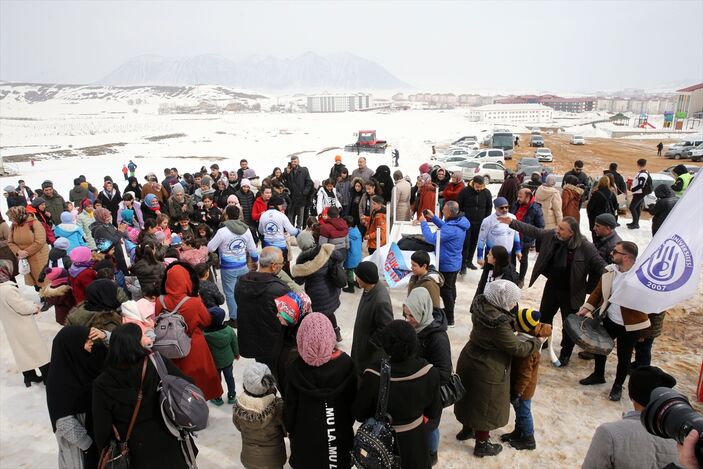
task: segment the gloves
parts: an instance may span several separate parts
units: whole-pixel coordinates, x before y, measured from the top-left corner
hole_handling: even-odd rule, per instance
[[[521,396],[511,396],[511,404],[515,409],[519,405],[520,397]]]

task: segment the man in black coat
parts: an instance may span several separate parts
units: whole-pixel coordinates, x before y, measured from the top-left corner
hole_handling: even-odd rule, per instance
[[[582,195],[582,202],[588,199],[590,195],[590,182],[588,177],[583,170],[584,164],[582,160],[576,160],[574,163],[573,169],[565,173],[564,177],[562,181],[562,187],[566,184],[566,180],[567,176],[571,175],[577,178],[578,182],[576,186],[580,188],[584,191]]]
[[[606,267],[606,263],[599,255],[594,245],[581,235],[578,222],[572,217],[565,217],[555,229],[547,230],[537,228],[506,216],[498,219],[520,233],[536,239],[540,246],[540,251],[534,266],[529,285],[531,287],[540,275],[544,275],[547,279],[540,305],[541,322],[551,324],[557,311],[561,310],[563,324],[568,315],[576,313],[585,300],[586,295],[594,289]],[[561,367],[568,365],[575,344],[563,328],[560,356]]]
[[[239,338],[239,348],[241,356],[254,359],[258,362],[266,364],[272,370],[278,370],[277,363],[283,343],[283,329],[277,317],[277,310],[274,300],[292,290],[276,276],[281,270],[284,264],[283,254],[279,248],[271,246],[263,249],[259,257],[259,266],[258,271],[249,272],[240,277],[236,285],[234,294],[238,307],[237,321]]]
[[[473,259],[477,245],[481,224],[484,218],[491,214],[493,209],[492,202],[492,194],[486,187],[483,176],[477,175],[469,182],[468,186],[460,191],[457,200],[459,205],[459,209],[470,222],[471,225],[464,242],[462,267],[460,273],[461,275],[465,275],[467,268],[474,270],[478,268],[470,261]]]
[[[357,374],[361,376],[366,368],[383,356],[380,339],[382,330],[393,320],[393,309],[387,288],[379,283],[379,275],[376,265],[367,261],[360,263],[355,272],[357,281],[363,291],[358,307],[354,327],[351,355],[356,367]]]
[[[627,187],[624,179],[622,175],[617,172],[618,164],[616,163],[610,163],[609,169],[604,171],[604,174],[612,174],[614,178],[615,184],[619,194],[625,194],[627,191]]]
[[[599,254],[608,265],[613,263],[612,252],[618,242],[623,241],[614,229],[619,225],[613,215],[609,213],[604,213],[596,216],[593,230],[594,236],[594,244]]]
[[[313,183],[307,168],[299,166],[299,160],[297,156],[291,156],[290,169],[286,168],[286,175],[285,180],[290,191],[291,203],[291,207],[288,208],[287,213],[290,221],[298,228],[305,227],[304,215],[305,209],[313,189]]]
[[[655,235],[679,199],[670,186],[666,184],[661,184],[653,191],[657,198],[656,203],[648,207],[649,213],[653,216],[652,223],[652,235]]]

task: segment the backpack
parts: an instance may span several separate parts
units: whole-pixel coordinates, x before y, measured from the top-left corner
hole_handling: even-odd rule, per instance
[[[391,371],[389,361],[384,358],[381,362],[379,392],[375,416],[365,420],[355,434],[351,454],[354,465],[361,469],[400,469],[400,453],[395,430],[391,424],[391,417],[387,413],[387,407],[390,383],[390,375]]]
[[[162,311],[156,319],[154,328],[155,338],[153,346],[153,350],[170,359],[176,359],[185,357],[189,354],[191,347],[191,337],[187,335],[188,330],[186,322],[182,315],[178,313],[179,308],[190,298],[188,296],[184,297],[176,306],[173,310],[169,310],[165,304],[163,294],[158,298],[162,306]]]
[[[650,174],[648,172],[646,181],[642,190],[642,194],[644,195],[648,195],[652,193],[653,191],[653,181]]]
[[[157,351],[149,356],[159,376],[160,382],[157,388],[159,395],[158,400],[164,423],[171,434],[179,439],[185,459],[191,468],[195,468],[195,452],[193,448],[192,433],[207,428],[209,410],[207,402],[202,392],[198,387],[181,377],[169,374],[162,357]]]

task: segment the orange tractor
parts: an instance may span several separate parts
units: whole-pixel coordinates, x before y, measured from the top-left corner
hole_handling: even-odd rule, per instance
[[[356,143],[345,146],[345,151],[361,153],[359,152],[381,153],[385,153],[386,149],[388,146],[387,141],[383,140],[377,140],[376,131],[374,130],[360,130],[357,135],[358,135],[357,141]]]

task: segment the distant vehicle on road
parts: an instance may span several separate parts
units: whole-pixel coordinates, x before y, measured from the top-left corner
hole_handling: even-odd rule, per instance
[[[487,162],[466,160],[448,168],[448,171],[452,172],[458,170],[462,171],[464,180],[468,181],[476,175],[482,175],[488,184],[495,182],[501,182],[504,180],[505,172],[505,167],[499,162]]]
[[[585,138],[582,136],[578,135],[574,135],[571,137],[570,144],[575,145],[585,145]]]
[[[703,160],[703,143],[699,144],[699,145],[688,151],[688,157],[690,157],[692,161],[697,162],[701,161],[702,158]]]
[[[455,157],[460,156],[466,158],[471,155],[476,153],[476,150],[466,149],[468,148],[451,147],[443,152],[437,159],[440,161],[444,161],[444,159],[451,157]]]
[[[505,153],[502,149],[495,148],[486,149],[480,150],[470,155],[469,160],[490,161],[495,161],[500,162],[502,165],[506,159],[509,159]]]
[[[550,149],[548,148],[538,148],[535,152],[535,156],[539,162],[552,162],[553,160],[553,155]]]
[[[685,158],[689,158],[689,151],[703,143],[703,139],[687,139],[670,145],[668,150],[664,153],[664,157],[666,158],[678,160]]]
[[[472,135],[468,136],[464,136],[454,141],[451,145],[454,146],[461,146],[477,144],[478,142],[477,137]]]
[[[544,170],[548,173],[552,173],[552,168],[541,164],[540,163],[537,158],[524,157],[517,163],[517,174],[523,173],[527,176],[529,176],[534,172],[540,173]]]
[[[529,146],[532,147],[543,147],[544,145],[544,138],[540,135],[531,135],[530,140]]]

